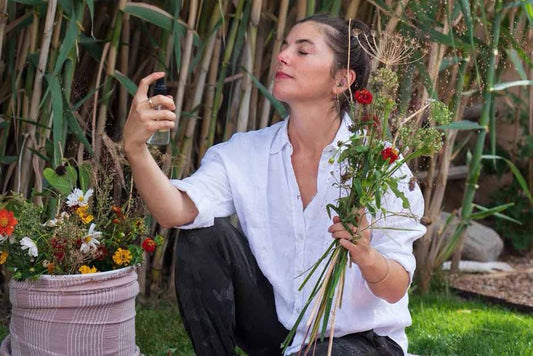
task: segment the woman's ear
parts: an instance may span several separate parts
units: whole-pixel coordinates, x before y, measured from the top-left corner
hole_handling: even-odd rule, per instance
[[[343,93],[346,90],[352,85],[355,80],[356,76],[355,71],[351,70],[348,71],[344,69],[343,70],[339,70],[335,78],[335,86],[333,89],[333,93],[336,95]]]

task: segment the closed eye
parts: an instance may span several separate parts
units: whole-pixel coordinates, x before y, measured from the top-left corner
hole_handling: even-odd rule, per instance
[[[299,51],[297,52],[301,55],[307,55],[308,53],[303,51]]]

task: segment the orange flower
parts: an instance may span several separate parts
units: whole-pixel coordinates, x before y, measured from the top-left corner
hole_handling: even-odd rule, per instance
[[[0,210],[0,235],[9,236],[12,234],[14,229],[18,222],[16,218],[14,216],[13,212],[9,211],[5,209],[1,209],[3,210]]]
[[[6,251],[2,251],[0,255],[0,265],[4,264],[6,261],[9,255],[9,253],[6,249]]]

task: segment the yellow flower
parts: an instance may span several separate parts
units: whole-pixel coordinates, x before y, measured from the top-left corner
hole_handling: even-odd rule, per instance
[[[0,255],[0,265],[5,263],[9,255],[9,253],[6,249],[6,251],[2,251]]]
[[[113,261],[118,265],[128,265],[132,258],[132,256],[131,252],[127,249],[118,248],[116,252],[114,253],[113,257]]]
[[[76,212],[84,224],[87,224],[91,222],[94,218],[94,216],[88,213],[88,210],[89,206],[87,205],[83,205],[85,206],[81,206],[76,209]]]
[[[95,273],[99,271],[93,266],[92,268],[86,265],[82,265],[79,269],[79,272],[82,274]]]

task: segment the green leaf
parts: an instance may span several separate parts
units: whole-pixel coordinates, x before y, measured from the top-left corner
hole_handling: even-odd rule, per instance
[[[518,86],[526,86],[533,85],[533,80],[519,80],[517,81],[508,82],[500,83],[496,84],[492,89],[492,91],[497,91],[506,89],[511,87]]]
[[[242,70],[249,75],[253,82],[257,87],[260,92],[268,99],[281,117],[281,118],[285,118],[287,115],[285,108],[282,103],[275,98],[274,97],[269,91],[268,89],[263,86],[257,78],[256,78],[243,67],[241,67]]]
[[[77,37],[78,39],[79,29],[77,22],[77,18],[73,16],[70,20],[64,36],[61,42],[61,46],[59,52],[55,65],[53,73],[57,76],[61,69],[68,55],[76,43]]]
[[[146,21],[164,29],[168,31],[172,30],[172,26],[174,21],[173,17],[167,12],[160,8],[156,6],[148,4],[135,2],[137,3],[128,2],[125,6],[123,11]],[[177,20],[177,25],[182,26],[186,29],[187,25],[180,20]]]
[[[89,9],[91,24],[92,27],[94,24],[94,0],[87,0],[87,5]]]
[[[16,156],[0,156],[0,163],[3,164],[8,165],[16,161],[18,157]]]
[[[508,204],[503,204],[499,206],[491,208],[486,208],[480,209],[481,211],[480,212],[472,213],[470,217],[472,219],[482,219],[487,217],[496,213],[498,213],[514,205],[514,203],[506,203]],[[474,204],[473,205],[474,207],[478,207]]]
[[[503,214],[498,213],[510,207],[515,205],[515,203],[507,203],[509,204],[504,204],[490,209],[477,204],[473,204],[473,207],[482,211],[471,215],[471,219],[481,219],[490,215],[493,215],[500,218],[517,224],[522,225],[520,221]],[[484,213],[488,213],[487,215],[483,216]]]
[[[510,161],[509,160],[499,156],[495,155],[482,155],[481,158],[484,159],[499,159],[503,160],[507,163],[519,184],[531,203],[533,203],[533,198],[530,192],[529,192],[527,184],[524,178],[516,166]]]
[[[36,6],[43,6],[47,4],[47,2],[43,0],[10,0],[13,2],[29,5]]]
[[[449,129],[460,130],[484,130],[487,128],[478,124],[478,123],[467,120],[459,120],[461,121],[456,121],[452,122],[449,124],[445,125],[435,126],[435,128],[443,130]]]
[[[127,77],[117,70],[114,70],[113,77],[118,80],[121,84],[128,92],[131,96],[135,96],[136,93],[138,88],[136,84]]]
[[[76,187],[77,185],[78,174],[76,169],[70,165],[66,167],[67,176],[73,188],[72,189]]]
[[[514,66],[514,68],[517,72],[522,80],[527,80],[527,75],[523,67],[523,64],[516,50],[514,49],[507,49],[506,51]]]
[[[43,172],[44,177],[50,185],[60,192],[60,193],[64,195],[68,195],[74,188],[70,180],[68,175],[59,176],[53,169],[49,168],[45,168]]]
[[[53,121],[52,132],[53,130],[53,142],[54,146],[53,153],[53,167],[57,167],[60,163],[62,158],[62,151],[65,146],[64,137],[66,137],[64,130],[63,105],[63,99],[62,90],[58,80],[54,74],[49,73],[45,75],[45,77],[48,83],[51,94],[52,105]]]
[[[91,155],[95,155],[94,154],[91,144],[88,141],[86,136],[77,119],[69,108],[67,108],[66,113],[66,117],[68,126],[71,131],[82,144],[84,145]]]
[[[85,192],[88,190],[89,186],[91,173],[92,169],[90,164],[83,164],[78,167],[79,174],[80,188],[80,189]]]

